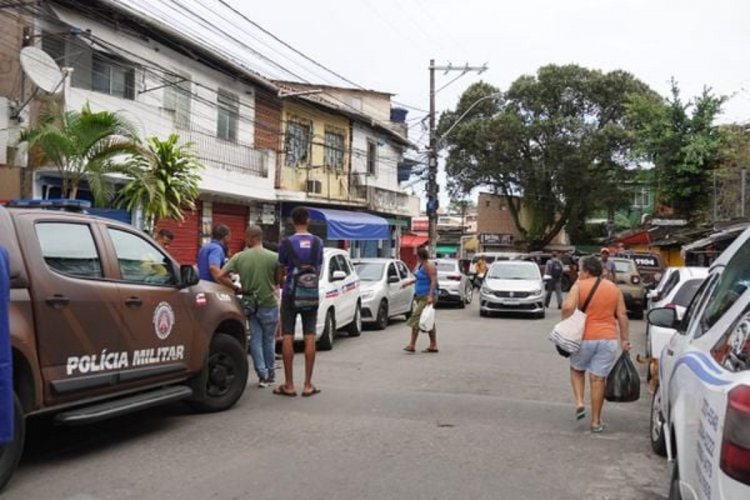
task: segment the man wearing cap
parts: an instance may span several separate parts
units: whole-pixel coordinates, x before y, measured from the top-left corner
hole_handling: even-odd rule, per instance
[[[609,260],[610,252],[608,248],[605,247],[600,250],[600,258],[602,265],[603,270],[602,277],[608,279],[616,284],[616,267],[613,261]]]

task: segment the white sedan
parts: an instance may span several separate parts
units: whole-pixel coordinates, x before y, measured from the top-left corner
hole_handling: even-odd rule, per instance
[[[750,498],[750,230],[746,230],[713,264],[706,279],[680,322],[673,308],[655,308],[648,313],[650,325],[677,329],[677,334],[673,335],[662,352],[659,361],[659,382],[652,399],[651,412],[651,443],[655,452],[668,456],[673,463],[669,499],[701,499],[730,500]]]
[[[544,285],[538,264],[530,261],[497,261],[490,266],[480,291],[480,316],[486,316],[494,312],[508,312],[532,314],[539,318],[545,318],[544,295]]]
[[[320,299],[316,329],[316,338],[319,350],[328,350],[332,349],[338,330],[345,329],[350,337],[360,336],[362,329],[361,300],[360,293],[360,281],[347,252],[339,249],[325,248],[319,284]],[[295,340],[300,341],[304,339],[299,317],[296,323]]]
[[[650,309],[665,307],[674,308],[678,319],[682,318],[686,309],[693,299],[699,287],[708,275],[708,268],[702,267],[679,267],[665,273],[666,282],[660,284],[657,293],[652,296],[649,305]],[[646,356],[658,357],[676,330],[647,324],[646,335]]]
[[[361,283],[362,317],[364,323],[374,323],[376,327],[381,330],[387,327],[390,318],[401,315],[410,315],[414,304],[414,288],[415,278],[408,269],[405,263],[399,260],[382,258],[373,258],[369,259],[359,259],[353,262]]]

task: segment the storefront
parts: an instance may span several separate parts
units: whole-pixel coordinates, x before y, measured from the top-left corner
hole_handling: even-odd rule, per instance
[[[168,229],[174,233],[174,238],[169,248],[169,253],[181,264],[196,264],[197,255],[201,242],[201,202],[196,202],[196,210],[183,210],[182,214],[184,218],[182,222],[169,219],[164,219],[158,222],[157,229]]]

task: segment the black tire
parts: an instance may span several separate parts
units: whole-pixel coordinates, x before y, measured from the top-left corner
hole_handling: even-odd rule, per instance
[[[489,316],[488,312],[480,308],[479,313],[480,317],[487,317]]]
[[[17,396],[14,393],[14,436],[12,441],[0,446],[0,491],[6,485],[12,476],[20,460],[23,453],[25,438],[25,419],[22,407]]]
[[[346,330],[350,337],[359,337],[362,332],[362,323],[361,308],[361,304],[358,302],[356,306],[355,313],[353,320],[347,327]]]
[[[653,451],[658,455],[665,457],[667,456],[666,439],[663,430],[663,414],[661,410],[661,400],[659,394],[658,386],[652,396],[650,411],[650,423],[649,427],[650,431],[650,440]]]
[[[336,333],[335,324],[335,319],[331,310],[329,310],[326,315],[324,330],[321,337],[318,341],[318,349],[322,351],[330,351],[333,347],[334,342]]]
[[[383,330],[388,327],[389,317],[388,304],[386,300],[382,300],[378,308],[375,326],[377,330]]]
[[[536,314],[536,318],[539,319],[545,319],[546,315],[546,311],[542,311],[542,312]]]
[[[237,339],[230,335],[222,333],[216,333],[211,341],[206,364],[200,374],[191,381],[194,394],[189,403],[191,407],[200,412],[215,412],[227,410],[233,406],[243,394],[247,383],[249,368],[247,355],[242,345]]]
[[[471,304],[471,303],[473,299],[473,288],[470,286],[468,286],[465,293],[466,299],[465,301],[467,305]]]
[[[682,500],[682,497],[679,486],[680,479],[679,470],[679,464],[677,459],[675,455],[674,466],[673,464],[672,475],[670,482],[670,486],[668,500]]]

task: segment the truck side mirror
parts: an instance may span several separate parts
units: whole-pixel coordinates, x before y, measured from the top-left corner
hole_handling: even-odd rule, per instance
[[[190,265],[180,265],[180,288],[185,288],[197,285],[200,281],[199,277],[194,266]]]

